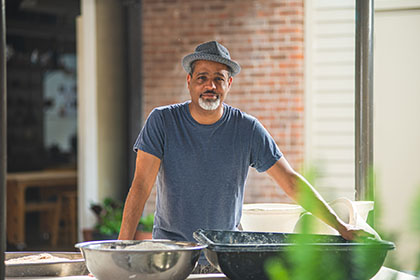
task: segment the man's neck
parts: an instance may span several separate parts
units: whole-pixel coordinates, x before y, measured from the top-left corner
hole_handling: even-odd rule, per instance
[[[191,115],[192,116],[194,120],[201,124],[208,125],[215,123],[222,117],[224,108],[223,104],[222,104],[215,110],[207,110],[200,108],[202,107],[194,106],[193,103],[189,103],[189,108]]]

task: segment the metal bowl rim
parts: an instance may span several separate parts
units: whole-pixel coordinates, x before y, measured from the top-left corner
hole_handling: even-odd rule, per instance
[[[237,234],[239,231],[230,231],[208,230],[200,229],[193,233],[193,237],[201,244],[206,244],[208,250],[230,252],[239,249],[245,249],[255,251],[266,251],[285,250],[302,247],[303,246],[310,246],[314,248],[321,248],[324,250],[338,250],[342,251],[351,250],[355,248],[368,248],[382,250],[391,250],[395,249],[395,245],[393,242],[371,238],[365,238],[365,242],[361,242],[353,241],[341,243],[339,242],[317,242],[295,243],[268,243],[264,244],[256,243],[224,243],[213,240],[208,234],[212,232],[224,232],[228,234]],[[281,234],[290,235],[297,235],[293,233],[250,232],[245,231],[241,233],[258,234],[270,234],[277,235]]]
[[[147,240],[110,240],[88,241],[75,244],[75,247],[84,250],[94,251],[111,252],[128,252],[132,253],[137,252],[157,252],[180,251],[185,251],[200,250],[208,247],[204,245],[198,243],[183,241],[174,241],[166,239],[149,239]],[[90,246],[105,244],[113,243],[117,245],[122,244],[129,243],[134,245],[142,243],[144,242],[159,243],[163,243],[180,246],[179,248],[157,249],[152,249],[148,250],[144,249],[131,249],[127,250],[121,249],[99,248],[95,247],[93,248]]]

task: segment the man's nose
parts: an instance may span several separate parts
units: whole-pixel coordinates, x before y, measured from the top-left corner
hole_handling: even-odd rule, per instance
[[[205,85],[206,89],[215,89],[216,87],[216,85],[214,81],[212,80],[208,80],[206,84]]]

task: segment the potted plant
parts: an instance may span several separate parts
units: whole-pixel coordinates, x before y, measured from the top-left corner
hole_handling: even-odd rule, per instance
[[[96,216],[97,220],[96,224],[92,230],[85,230],[83,231],[85,241],[92,240],[100,240],[117,239],[120,229],[122,221],[123,208],[124,208],[122,203],[118,201],[114,200],[110,198],[105,198],[102,204],[91,204],[90,208]],[[152,237],[151,232],[153,228],[153,224],[154,218],[153,213],[149,215],[141,218],[138,227],[135,237],[136,240],[151,239]]]
[[[110,198],[105,198],[102,204],[91,204],[90,208],[94,213],[97,219],[97,222],[92,233],[92,239],[96,240],[117,239],[121,224],[122,220],[123,206],[121,203]]]

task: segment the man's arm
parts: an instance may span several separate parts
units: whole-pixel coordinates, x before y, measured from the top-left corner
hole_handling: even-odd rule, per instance
[[[122,223],[118,239],[123,240],[133,240],[135,235],[136,230],[146,202],[149,197],[158,173],[161,161],[160,159],[148,153],[138,150],[136,161],[136,167],[133,181],[132,182],[131,187],[127,196],[124,208]]]
[[[310,184],[305,178],[292,169],[292,168],[284,157],[281,157],[267,172],[286,193],[290,197],[297,202],[304,208],[334,228],[346,239],[351,240],[363,236],[373,236],[361,229],[353,227],[343,222],[315,189]]]

